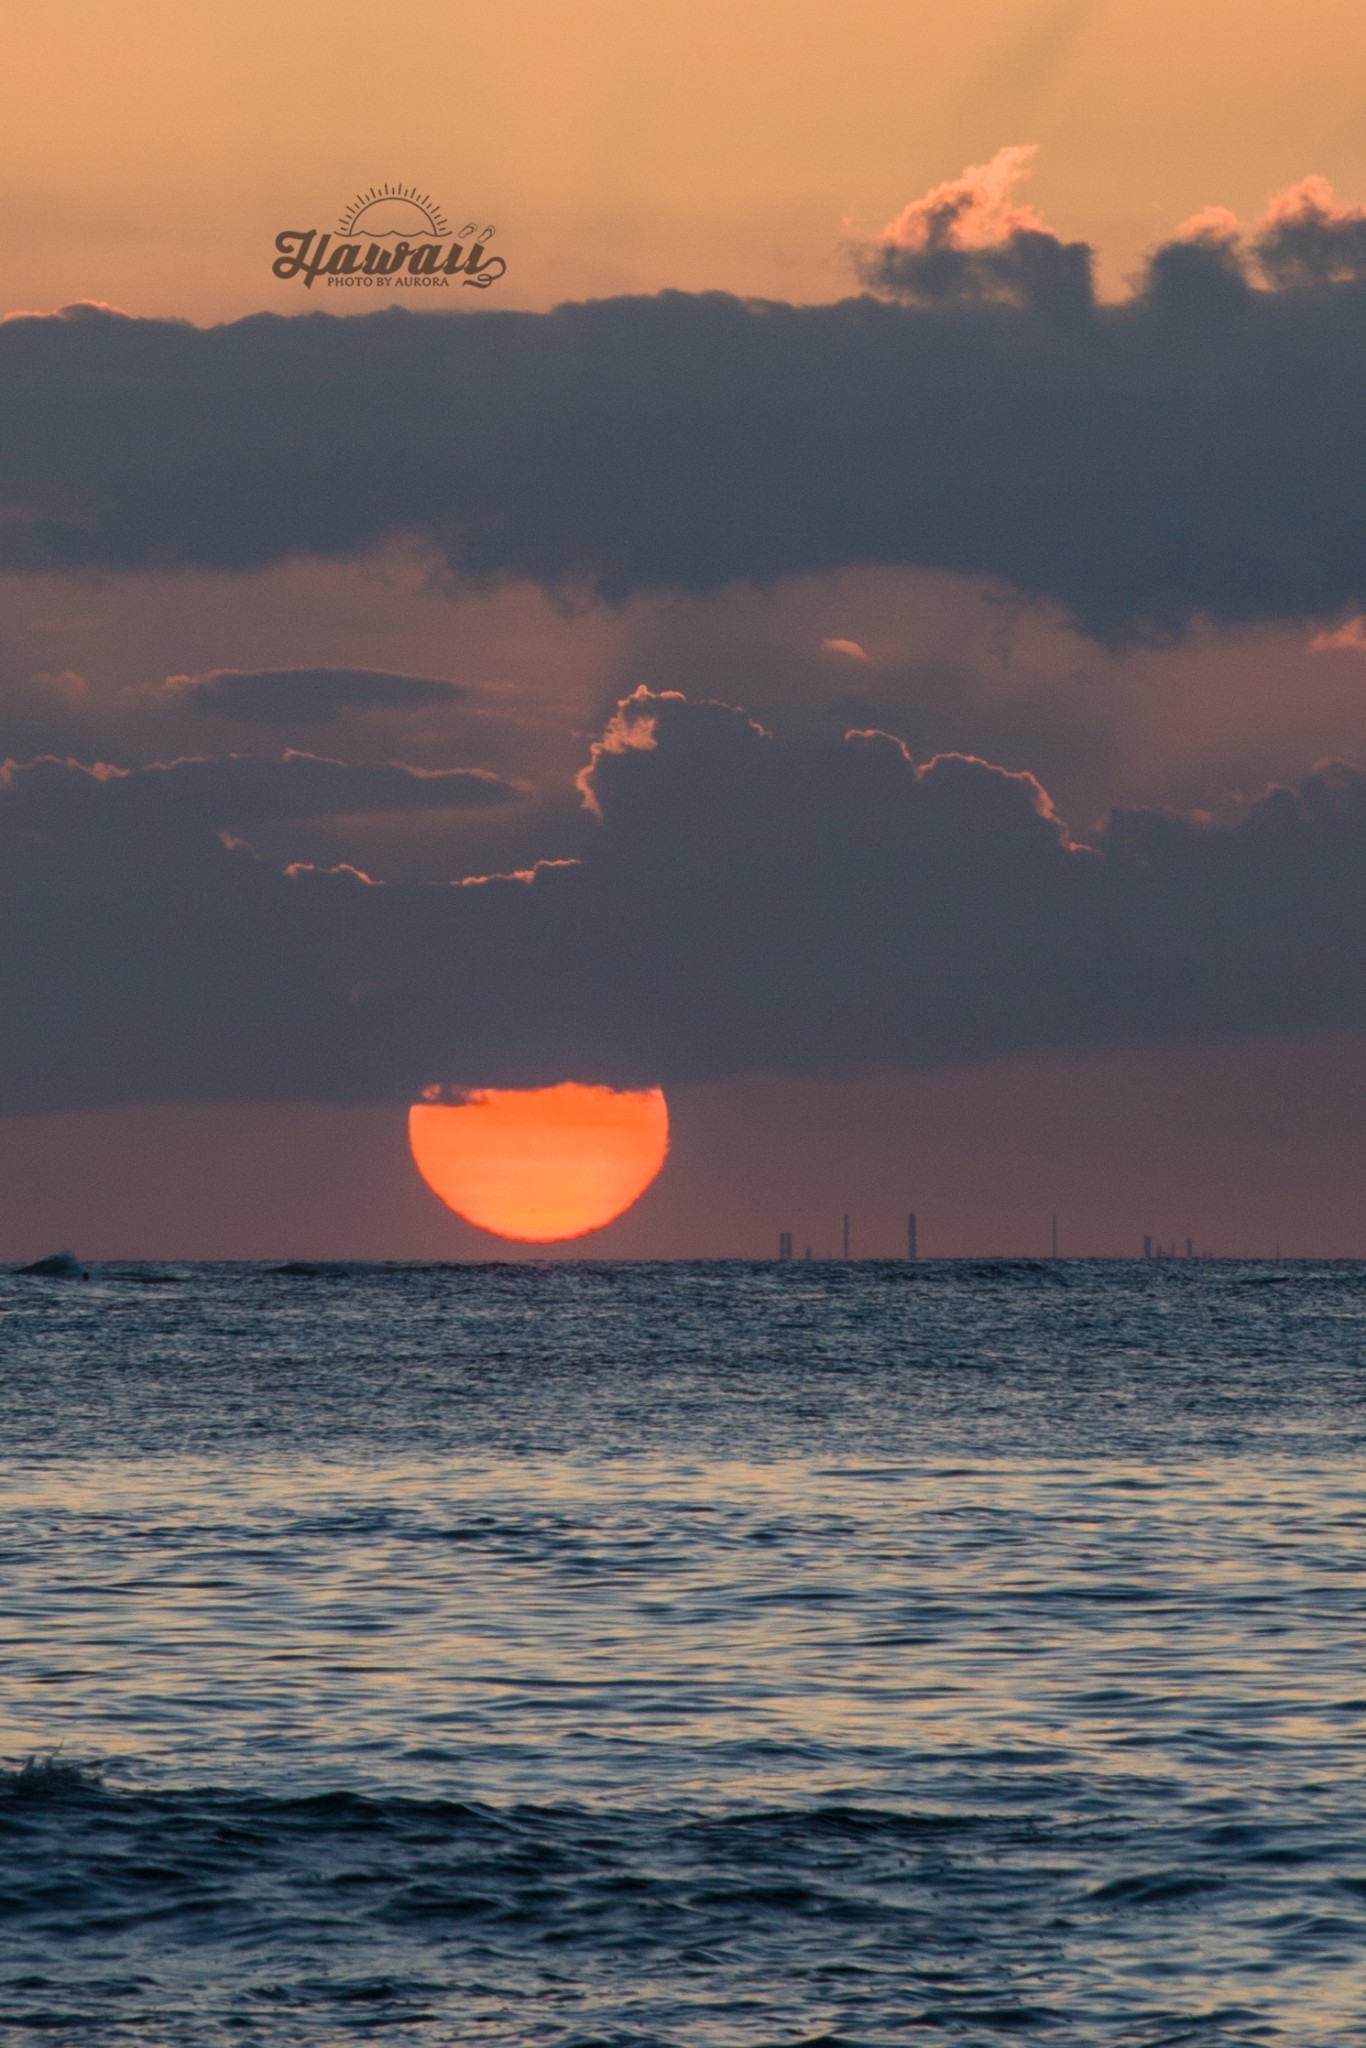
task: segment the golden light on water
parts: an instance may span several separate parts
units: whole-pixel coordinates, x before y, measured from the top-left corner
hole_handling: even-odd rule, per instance
[[[476,1090],[456,1104],[422,1102],[409,1109],[409,1135],[413,1158],[425,1181],[448,1207],[481,1230],[525,1242],[552,1242],[575,1238],[604,1227],[630,1207],[658,1175],[668,1150],[668,1113],[662,1090],[623,1091],[569,1082],[538,1090]]]

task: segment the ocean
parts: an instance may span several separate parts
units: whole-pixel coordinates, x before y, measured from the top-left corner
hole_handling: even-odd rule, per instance
[[[1333,1264],[929,1262],[801,1265],[95,1266],[85,1282],[0,1273],[4,1453],[0,1553],[0,2040],[121,2044],[521,2043],[558,2048],[884,2048],[885,2043],[1366,2044],[1366,1266]]]

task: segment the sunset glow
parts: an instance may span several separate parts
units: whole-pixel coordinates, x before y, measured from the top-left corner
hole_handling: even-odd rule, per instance
[[[467,1221],[492,1234],[526,1242],[549,1242],[575,1238],[604,1227],[631,1206],[658,1175],[668,1149],[668,1114],[662,1090],[623,1091],[569,1082],[538,1090],[477,1090],[457,1104],[426,1102],[412,1105],[409,1118],[410,1145],[419,1172],[441,1200]]]

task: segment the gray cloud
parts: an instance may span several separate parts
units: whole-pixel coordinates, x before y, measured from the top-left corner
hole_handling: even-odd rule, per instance
[[[373,885],[351,871],[284,870],[217,836],[223,801],[168,799],[181,769],[103,780],[66,763],[9,771],[0,794],[0,931],[10,992],[0,1020],[0,1108],[11,1111],[154,1099],[410,1100],[428,1083],[521,1084],[565,1078],[666,1082],[748,1072],[829,1072],[875,1061],[927,1068],[1034,1047],[1093,1047],[1366,1027],[1366,775],[1340,763],[1254,801],[1229,823],[1142,810],[1117,815],[1092,846],[1074,845],[1034,779],[953,755],[919,766],[886,734],[779,741],[727,706],[638,693],[620,710],[584,779],[601,819],[581,860],[459,886]]]
[[[1328,616],[1366,601],[1366,381],[1366,290],[1357,256],[1358,219],[1303,191],[1265,226],[1256,249],[1207,233],[1166,246],[1128,302],[1098,305],[1089,292],[1089,257],[1002,201],[972,242],[958,201],[922,201],[914,234],[868,246],[860,260],[884,297],[805,307],[669,293],[526,313],[259,316],[212,330],[85,310],[0,323],[0,568],[254,567],[299,554],[347,557],[401,534],[427,537],[463,578],[526,578],[548,589],[707,591],[847,565],[917,565],[994,578],[1065,607],[1090,633],[1111,640],[1179,632],[1198,614],[1225,621]]]
[[[972,306],[994,303],[1094,317],[1091,249],[1083,243],[1065,243],[1047,232],[1021,228],[994,245],[964,248],[945,235],[916,248],[876,242],[858,254],[860,277],[873,290],[891,297],[942,305],[953,303]]]
[[[279,761],[245,757],[193,758],[131,770],[102,766],[88,767],[50,757],[0,766],[0,809],[8,833],[53,836],[65,833],[210,833],[253,822],[481,808],[515,801],[522,792],[516,786],[483,770],[425,770],[400,764],[353,765],[290,750]]]
[[[1326,179],[1311,176],[1275,201],[1254,240],[1254,256],[1267,276],[1281,289],[1357,284],[1366,279],[1366,209],[1338,207]]]
[[[172,678],[170,687],[194,709],[222,718],[254,723],[297,724],[334,722],[344,711],[359,709],[405,710],[459,702],[469,693],[459,685],[443,680],[374,670],[294,668],[256,671],[218,670],[199,676]]]
[[[1028,145],[1003,148],[988,164],[972,166],[904,209],[879,237],[853,249],[857,273],[876,293],[926,304],[982,305],[997,303],[1075,317],[1094,313],[1092,254],[1088,244],[1063,242],[1013,197],[1015,184],[1027,173],[1036,149]]]

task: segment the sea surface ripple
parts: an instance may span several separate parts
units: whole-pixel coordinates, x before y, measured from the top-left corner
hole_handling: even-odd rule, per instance
[[[212,2048],[349,2042],[547,2044],[547,2048],[881,2048],[914,2040],[1080,2044],[1366,2044],[1366,1266],[983,1261],[937,1264],[94,1267],[86,1283],[0,1272],[0,1538],[0,2041]]]

